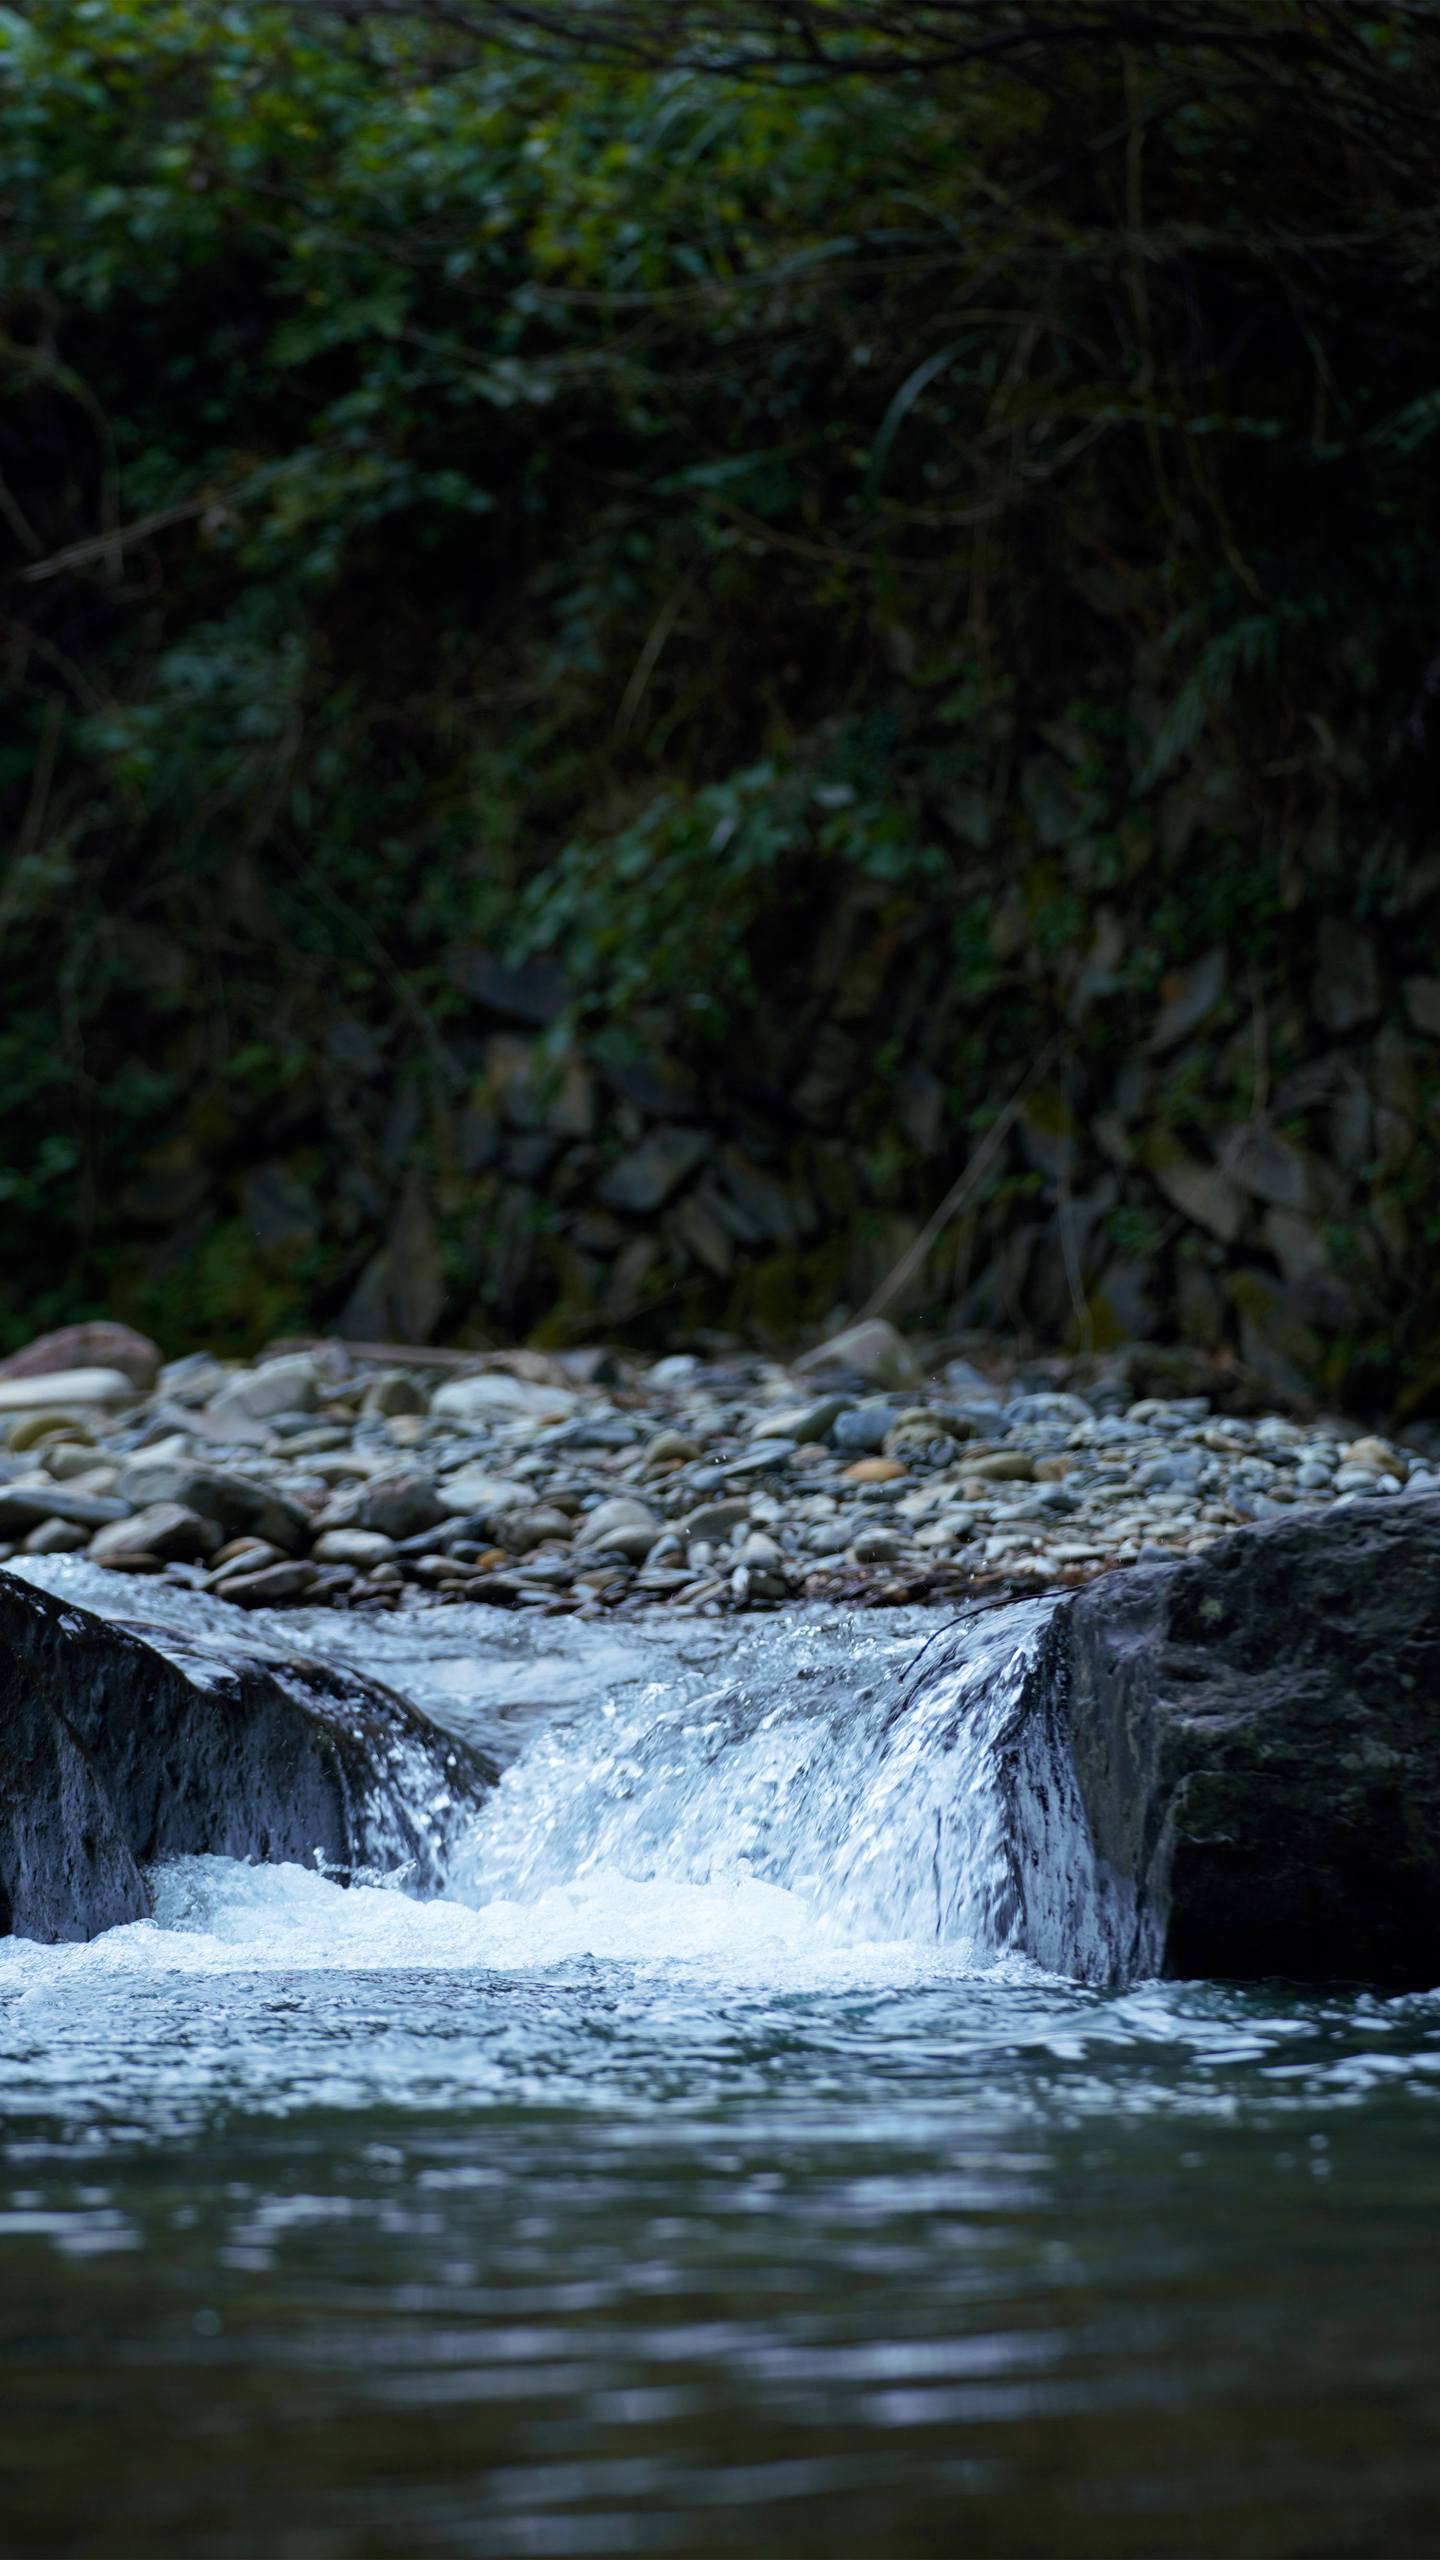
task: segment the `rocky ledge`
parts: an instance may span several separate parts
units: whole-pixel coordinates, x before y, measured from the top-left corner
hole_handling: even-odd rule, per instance
[[[0,1931],[42,1940],[83,1939],[150,1912],[145,1864],[165,1855],[199,1851],[252,1860],[298,1860],[349,1876],[358,1868],[403,1873],[418,1889],[439,1885],[450,1831],[494,1781],[489,1764],[380,1686],[297,1659],[277,1659],[240,1643],[218,1652],[156,1629],[117,1627],[0,1571]]]
[[[1440,1982],[1440,1498],[1401,1503],[1366,1501],[1323,1518],[1275,1518],[1190,1560],[1117,1572],[1057,1602],[1015,1688],[1007,1745],[1010,1936],[1047,1967],[1103,1982],[1153,1976],[1354,1980],[1419,1990]],[[964,1633],[934,1647],[922,1677],[931,1683],[964,1657]]]
[[[202,1354],[163,1364],[157,1348],[120,1326],[93,1324],[29,1347],[0,1372],[0,1556],[78,1552],[118,1573],[164,1575],[245,1607],[325,1604],[375,1609],[463,1600],[556,1613],[670,1606],[715,1614],[823,1598],[882,1605],[1084,1581],[1116,1563],[1198,1553],[1239,1525],[1381,1497],[1400,1500],[1440,1490],[1440,1473],[1419,1450],[1337,1420],[1218,1412],[1204,1395],[1135,1396],[1118,1361],[1078,1390],[949,1358],[926,1370],[889,1324],[862,1325],[790,1367],[757,1358],[674,1356],[646,1364],[607,1354],[371,1357],[335,1343],[231,1365]]]

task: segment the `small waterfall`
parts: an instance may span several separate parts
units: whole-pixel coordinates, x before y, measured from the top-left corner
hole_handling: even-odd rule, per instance
[[[449,1904],[473,1954],[472,1915],[485,1914],[498,1961],[547,1962],[585,1951],[661,1961],[681,1953],[763,1965],[784,1950],[930,1950],[950,1973],[1021,1959],[1098,1983],[1153,1970],[1158,1957],[1130,1889],[1098,1869],[1072,1761],[1063,1669],[1048,1638],[1058,1605],[1052,1596],[982,1610],[908,1650],[878,1622],[761,1620],[714,1634],[675,1621],[622,1631],[574,1625],[542,1632],[472,1610],[363,1625],[353,1620],[256,1618],[238,1632],[227,1612],[196,1594],[151,1586],[142,1595],[145,1639],[187,1670],[210,1677],[231,1647],[263,1658],[274,1677],[303,1698],[316,1682],[342,1698],[351,1672],[377,1676],[426,1714],[511,1763],[477,1814],[451,1801],[443,1763],[395,1734],[368,1822],[376,1881]],[[46,1559],[27,1565],[27,1578],[117,1618],[131,1615],[133,1595],[82,1562]]]
[[[446,1891],[465,1902],[530,1904],[562,1887],[586,1887],[603,1878],[680,1887],[759,1885],[791,1895],[845,1943],[905,1940],[940,1944],[958,1965],[981,1967],[1028,1949],[1027,1896],[1018,1888],[1013,1791],[1007,1784],[1007,1753],[1036,1643],[1054,1604],[1038,1600],[996,1610],[974,1621],[932,1674],[921,1667],[906,1689],[879,1682],[859,1694],[812,1682],[791,1662],[780,1694],[736,1682],[682,1699],[663,1683],[537,1735],[505,1776],[452,1865]]]

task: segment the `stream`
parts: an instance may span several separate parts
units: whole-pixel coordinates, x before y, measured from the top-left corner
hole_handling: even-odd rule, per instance
[[[608,2553],[1002,2560],[1430,2560],[1440,2499],[1440,1998],[1154,1982],[1101,1991],[1037,1969],[1007,1948],[1006,1862],[992,1765],[1006,1684],[1047,1607],[1034,1601],[976,1616],[958,1670],[906,1685],[939,1620],[927,1612],[592,1624],[462,1607],[370,1619],[313,1612],[246,1620],[243,1642],[320,1656],[388,1682],[505,1769],[437,1900],[412,1899],[401,1876],[344,1887],[321,1872],[190,1857],[156,1871],[155,1916],[78,1947],[0,1940],[0,2545],[8,2560],[490,2560]],[[26,1566],[32,1579],[175,1645],[237,1626],[219,1604],[61,1559]]]

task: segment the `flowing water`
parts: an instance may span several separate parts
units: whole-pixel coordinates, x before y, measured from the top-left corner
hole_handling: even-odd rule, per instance
[[[156,1916],[79,1948],[0,1943],[0,2538],[4,2559],[477,2560],[590,2553],[1059,2560],[1416,2560],[1440,2544],[1440,1999],[1166,1984],[1088,1989],[1018,1958],[995,1758],[1013,1664],[1044,1617],[1034,1603],[975,1620],[959,1671],[904,1678],[937,1623],[924,1615],[592,1626],[457,1609],[377,1621],[296,1617],[246,1623],[244,1637],[377,1673],[507,1765],[439,1900],[302,1870],[183,1859],[156,1874]],[[165,1623],[176,1648],[236,1624],[187,1593],[120,1587],[126,1613]],[[114,1581],[67,1561],[33,1576],[118,1615]]]

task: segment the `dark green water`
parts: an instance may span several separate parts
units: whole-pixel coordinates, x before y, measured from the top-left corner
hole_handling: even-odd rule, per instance
[[[571,2553],[995,2555],[995,2560],[1364,2560],[1434,2552],[1440,2511],[1440,2155],[1436,2144],[1440,2006],[1148,1989],[1118,2000],[1035,1982],[922,1981],[765,1994],[669,1966],[560,1965],[543,1982],[386,1968],[120,1976],[100,1969],[72,1959],[60,2050],[33,2054],[35,1992],[9,1987],[0,2033],[32,2084],[9,2120],[0,2233],[0,2508],[7,2556],[184,2553],[198,2560],[470,2560]],[[70,2109],[34,2082],[89,2082]]]
[[[309,1650],[374,1645],[386,1675],[512,1760],[443,1901],[200,1859],[159,1876],[156,1919],[73,1949],[0,1942],[0,2560],[569,2560],[572,2554],[758,2555],[758,2560],[1431,2560],[1440,2548],[1440,2000],[1152,1984],[1108,1994],[1039,1975],[989,1942],[996,1827],[982,1713],[890,1716],[899,1672],[925,1628],[887,1623],[542,1632],[465,1611],[377,1630],[309,1628]],[[995,1657],[1030,1622],[1023,1612],[976,1635]]]

